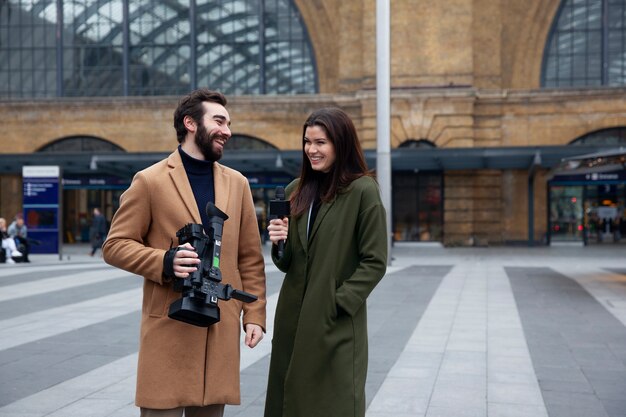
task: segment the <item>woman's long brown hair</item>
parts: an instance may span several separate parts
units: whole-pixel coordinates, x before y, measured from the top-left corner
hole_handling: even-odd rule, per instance
[[[355,127],[349,116],[342,110],[338,108],[323,108],[313,112],[304,123],[302,138],[302,164],[300,178],[297,188],[290,198],[292,215],[298,216],[307,211],[317,196],[324,202],[329,202],[355,179],[369,174],[365,159]],[[335,161],[328,173],[324,173],[313,170],[304,149],[306,128],[312,126],[318,126],[324,130],[329,141],[333,143],[335,150]]]

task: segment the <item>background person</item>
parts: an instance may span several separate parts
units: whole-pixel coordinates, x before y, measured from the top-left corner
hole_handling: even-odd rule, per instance
[[[91,251],[90,256],[94,256],[97,250],[101,248],[103,243],[106,236],[107,228],[106,220],[98,208],[94,208],[92,220],[90,228],[90,237]]]
[[[273,260],[281,271],[286,272],[276,310],[265,412],[265,417],[352,417],[365,415],[365,384],[367,369],[367,338],[366,299],[385,273],[387,261],[386,216],[380,197],[378,185],[369,174],[354,125],[348,116],[340,109],[328,108],[313,112],[305,122],[303,132],[303,160],[300,178],[291,183],[286,190],[291,206],[291,220],[272,219],[268,228],[272,248]],[[276,243],[286,239],[284,255],[278,259]]]
[[[136,174],[129,189],[123,194],[103,248],[105,262],[144,277],[144,289],[137,382],[136,402],[143,417],[187,416],[204,417],[223,416],[224,404],[240,404],[239,355],[241,319],[246,333],[245,344],[253,349],[262,338],[266,315],[264,263],[253,201],[248,181],[242,174],[215,162],[221,158],[225,144],[231,135],[229,114],[225,107],[227,99],[220,93],[202,89],[193,92],[181,100],[174,114],[174,125],[180,145],[169,157]],[[201,261],[189,243],[173,249],[177,231],[188,223],[203,224],[206,230],[209,222],[204,208],[209,200],[230,217],[224,223],[220,266],[223,283],[258,296],[258,301],[245,305],[234,299],[219,303],[221,320],[209,327],[198,327],[168,318],[168,306],[182,295],[173,290],[172,280],[187,277]]]
[[[30,250],[30,243],[28,237],[28,232],[26,224],[24,222],[23,216],[20,212],[15,215],[14,221],[9,225],[8,229],[8,233],[15,241],[19,251],[22,253],[21,261],[26,262],[30,262],[28,257]]]
[[[21,257],[22,253],[18,251],[14,239],[9,236],[7,229],[7,224],[5,218],[0,218],[0,235],[2,248],[5,254],[5,262],[11,264],[15,263],[14,257]]]

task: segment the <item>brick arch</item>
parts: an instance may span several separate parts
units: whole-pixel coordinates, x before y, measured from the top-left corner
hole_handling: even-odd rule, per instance
[[[230,139],[226,142],[225,149],[228,150],[238,150],[236,149],[254,150],[254,149],[258,150],[279,149],[275,145],[267,141],[256,136],[249,135],[245,134],[241,134],[233,133]]]
[[[95,151],[100,152],[104,151],[111,152],[126,152],[123,148],[116,144],[108,140],[98,137],[90,135],[73,135],[55,139],[39,147],[35,152],[93,152]]]
[[[616,120],[608,121],[600,121],[583,124],[573,125],[568,128],[560,130],[559,134],[553,133],[552,139],[546,142],[545,145],[558,146],[565,146],[570,145],[577,140],[587,135],[607,130],[626,127],[626,118],[617,118]]]
[[[436,144],[428,139],[423,138],[421,139],[408,139],[404,141],[398,145],[398,148],[436,148],[437,146]]]
[[[319,89],[319,93],[328,93],[336,90],[337,86],[337,65],[339,53],[339,48],[337,40],[339,35],[337,25],[337,10],[331,10],[326,1],[320,0],[292,0],[300,12],[304,23],[308,32],[315,59]]]
[[[23,153],[36,151],[58,139],[77,136],[101,138],[110,142],[129,152],[144,152],[148,149],[155,152],[171,151],[177,144],[173,123],[173,112],[177,104],[178,97],[167,96],[159,97],[154,96],[148,100],[144,97],[130,97],[126,98],[112,97],[93,99],[76,98],[71,100],[35,102],[14,102],[2,107],[2,126],[7,128],[4,138],[13,145],[12,152]]]
[[[615,145],[610,143],[602,143],[601,139],[598,135],[603,133],[614,132],[617,134],[618,142],[616,145],[622,146],[626,144],[626,125],[618,126],[598,129],[591,131],[585,133],[570,141],[568,145],[588,144],[587,143],[583,143],[595,137],[598,139],[596,143],[591,144],[604,145]]]
[[[516,21],[514,25],[507,25],[508,41],[503,46],[504,50],[511,49],[510,55],[503,58],[511,64],[505,66],[505,73],[509,71],[510,79],[504,78],[503,88],[518,88],[523,89],[540,88],[542,63],[544,52],[552,25],[562,0],[530,0],[519,4],[524,5],[524,18]]]

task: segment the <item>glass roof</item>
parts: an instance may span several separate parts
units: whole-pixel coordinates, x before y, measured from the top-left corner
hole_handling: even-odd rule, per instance
[[[63,36],[63,89],[70,95],[98,95],[98,91],[119,91],[122,82],[124,57],[127,52],[129,73],[127,82],[131,95],[171,94],[188,91],[194,79],[197,86],[208,86],[230,94],[282,94],[313,93],[317,91],[316,71],[312,48],[301,15],[291,0],[195,0],[195,10],[191,11],[189,0],[62,0]],[[21,15],[30,17],[31,21],[27,24],[20,18],[16,23],[24,32],[36,26],[48,29],[56,26],[57,17],[56,0],[9,0],[9,4]],[[124,21],[124,2],[128,3],[128,22]],[[24,72],[25,68],[11,66],[10,71]],[[14,45],[16,50],[25,51],[24,45]],[[46,45],[54,52],[56,45]],[[113,86],[106,84],[113,82],[119,85]],[[129,36],[125,44],[125,32]],[[86,93],[90,88],[94,94]]]

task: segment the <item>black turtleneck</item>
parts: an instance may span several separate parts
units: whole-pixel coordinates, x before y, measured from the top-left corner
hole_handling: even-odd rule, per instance
[[[309,221],[307,237],[308,236],[309,236],[312,230],[313,226],[321,205],[321,200],[319,196],[317,196],[312,204],[312,207]]]
[[[209,161],[196,159],[185,153],[179,145],[178,150],[180,155],[198,207],[205,230],[208,230],[209,220],[206,214],[206,206],[208,202],[215,202],[213,168],[213,161]]]

